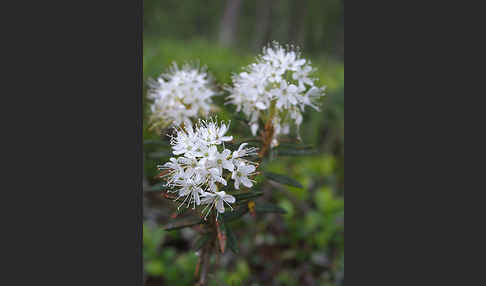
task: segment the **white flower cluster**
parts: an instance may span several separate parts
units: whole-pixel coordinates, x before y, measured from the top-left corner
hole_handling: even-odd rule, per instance
[[[250,178],[256,170],[255,163],[248,160],[248,156],[256,155],[257,148],[247,148],[247,143],[241,144],[237,150],[233,152],[225,147],[224,143],[233,140],[232,136],[226,136],[229,126],[223,123],[219,125],[212,120],[209,121],[200,121],[194,128],[189,121],[185,123],[185,127],[176,129],[177,134],[171,138],[173,154],[179,157],[169,158],[171,160],[158,168],[166,171],[167,185],[175,188],[179,199],[185,197],[179,208],[186,203],[188,208],[191,204],[194,208],[202,203],[207,205],[203,212],[207,209],[206,218],[214,206],[218,213],[225,213],[225,203],[230,206],[236,201],[235,197],[218,190],[220,186],[226,186],[230,177],[234,182],[235,189],[239,189],[241,184],[249,188],[253,186],[253,182]]]
[[[307,105],[317,110],[316,99],[323,95],[326,87],[316,87],[316,80],[310,76],[313,71],[310,61],[300,58],[300,53],[291,48],[285,48],[274,42],[272,46],[264,47],[262,56],[258,57],[257,61],[246,68],[244,72],[233,76],[233,87],[227,88],[230,93],[228,102],[237,106],[237,111],[243,111],[249,120],[252,132],[255,137],[259,128],[259,120],[272,120],[275,131],[272,146],[278,145],[277,136],[281,134],[290,134],[290,122],[294,122],[296,127],[299,127],[303,119],[302,113]]]
[[[207,73],[205,68],[199,68],[187,64],[180,68],[175,62],[167,73],[163,74],[156,80],[152,80],[149,84],[148,98],[154,101],[151,106],[151,122],[152,126],[157,128],[161,127],[164,128],[172,124],[177,126],[191,118],[195,118],[200,116],[205,117],[209,114],[212,102],[211,97],[215,95],[215,91],[212,88],[212,82]]]

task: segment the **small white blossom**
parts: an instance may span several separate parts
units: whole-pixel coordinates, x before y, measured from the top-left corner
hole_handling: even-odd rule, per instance
[[[257,155],[257,150],[259,149],[252,147],[248,148],[244,148],[249,144],[247,143],[243,143],[239,146],[238,150],[233,152],[232,158],[235,159],[241,158],[249,156],[253,156]]]
[[[195,209],[196,205],[200,205],[201,203],[200,195],[204,193],[202,189],[198,186],[199,185],[190,179],[188,179],[181,181],[181,183],[178,198],[185,197],[184,201],[183,201],[179,207],[180,208],[187,201],[189,207],[190,202],[193,202],[193,209]]]
[[[248,177],[252,175],[256,168],[252,165],[240,164],[237,168],[235,172],[232,173],[232,178],[234,182],[235,189],[239,189],[240,184],[242,184],[246,187],[251,188],[253,185],[253,183]]]
[[[195,207],[202,204],[213,204],[219,213],[224,213],[224,203],[229,204],[236,202],[234,197],[220,190],[221,187],[229,185],[227,180],[231,179],[235,181],[235,189],[241,184],[247,187],[252,187],[252,182],[248,177],[253,176],[256,168],[253,162],[247,157],[257,155],[257,148],[247,147],[247,143],[241,144],[237,150],[226,149],[224,142],[232,141],[232,136],[225,135],[229,129],[229,124],[217,123],[213,120],[205,121],[201,120],[194,126],[188,122],[184,126],[176,129],[176,134],[171,137],[172,152],[176,157],[170,158],[169,162],[159,166],[159,170],[164,170],[168,186],[173,188],[172,192],[178,192],[177,199],[185,198],[179,207],[186,205]]]
[[[231,203],[232,204],[236,202],[236,201],[235,197],[231,195],[227,194],[223,191],[219,192],[211,193],[207,192],[203,193],[203,197],[201,201],[201,204],[205,204],[209,205],[204,209],[206,210],[207,208],[207,212],[205,218],[206,219],[213,207],[215,207],[217,211],[218,215],[220,213],[224,213],[225,211],[225,203],[232,209]]]
[[[263,49],[263,53],[256,62],[247,67],[242,73],[233,76],[233,86],[226,89],[230,92],[227,103],[235,104],[237,112],[242,111],[249,120],[252,134],[256,135],[260,127],[260,118],[267,118],[272,114],[275,132],[272,146],[276,146],[278,142],[277,136],[290,133],[290,123],[299,128],[303,118],[302,113],[307,105],[318,110],[317,103],[318,98],[324,95],[325,87],[316,87],[316,79],[310,76],[313,70],[310,61],[300,58],[300,54],[291,48],[285,48],[276,43]]]
[[[229,170],[227,171],[232,171],[234,170],[234,166],[233,161],[231,157],[231,152],[229,149],[225,149],[224,151],[220,153],[217,148],[217,147],[213,145],[213,146],[210,147],[209,152],[209,159],[213,164],[214,165],[218,167],[219,173],[222,173],[222,168]]]
[[[211,108],[212,98],[216,93],[212,87],[212,82],[207,73],[205,68],[194,67],[188,64],[180,68],[174,63],[167,73],[163,74],[158,78],[149,82],[148,98],[152,100],[151,109],[151,116],[150,120],[153,127],[158,128],[164,128],[172,124],[177,126],[190,119],[200,116],[204,117],[208,115]]]
[[[208,121],[210,122],[205,123],[205,128],[201,130],[202,134],[206,139],[206,141],[210,144],[214,144],[218,145],[222,143],[223,142],[227,142],[232,140],[234,138],[231,136],[225,136],[226,132],[228,131],[229,125],[228,126],[222,122],[220,127],[215,122],[211,121]]]

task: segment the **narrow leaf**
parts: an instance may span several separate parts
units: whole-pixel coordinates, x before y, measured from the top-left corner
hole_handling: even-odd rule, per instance
[[[272,204],[256,204],[255,209],[256,212],[259,213],[275,213],[286,214],[286,211],[282,208],[276,205]]]
[[[239,250],[238,243],[234,234],[230,226],[230,225],[225,223],[225,228],[227,239],[228,247],[234,252],[232,253],[238,254],[239,252]]]
[[[202,224],[202,219],[197,217],[188,217],[190,218],[185,218],[175,219],[166,225],[164,228],[166,231],[175,230],[200,224],[201,222]]]
[[[168,151],[161,151],[157,152],[152,152],[148,154],[148,158],[151,159],[163,159],[167,158],[171,156],[171,153]]]
[[[313,149],[301,149],[283,148],[277,148],[275,152],[276,152],[277,156],[299,156],[314,155],[318,153],[317,150]]]
[[[254,198],[259,197],[263,195],[263,192],[255,191],[252,191],[248,192],[244,192],[233,194],[232,195],[236,198],[236,202],[242,201]]]
[[[159,140],[147,139],[149,140],[144,140],[143,144],[146,145],[163,146],[170,146],[170,143],[167,141],[163,141]]]
[[[193,248],[196,252],[197,251],[203,247],[209,240],[210,236],[209,234],[204,234],[198,238],[194,244]]]
[[[240,114],[238,112],[233,118],[238,121],[240,121],[246,124],[250,123],[249,122],[248,119],[247,119]]]
[[[277,182],[281,184],[287,185],[299,188],[303,188],[303,187],[299,182],[294,179],[284,175],[272,173],[270,172],[266,172],[264,173],[265,177],[266,177],[271,180]]]
[[[164,183],[159,183],[148,187],[144,189],[144,192],[159,192],[167,190],[166,184]]]
[[[304,149],[313,149],[313,147],[314,146],[305,144],[287,143],[280,143],[277,149],[282,148],[297,149],[301,150]]]
[[[225,212],[222,216],[224,222],[230,222],[240,218],[241,217],[247,213],[249,212],[248,207],[247,205],[243,205],[233,211],[229,212]]]

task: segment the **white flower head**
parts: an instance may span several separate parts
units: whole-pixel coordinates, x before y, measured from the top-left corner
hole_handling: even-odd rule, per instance
[[[205,117],[209,114],[211,108],[212,98],[216,93],[213,87],[212,80],[207,72],[205,67],[201,68],[196,65],[185,64],[181,69],[175,62],[167,73],[163,74],[158,78],[149,82],[148,98],[152,100],[151,109],[151,116],[150,120],[153,128],[164,128],[172,124],[178,126],[182,123],[192,118],[195,118],[200,116]]]
[[[196,207],[202,204],[213,204],[219,213],[224,213],[224,204],[231,204],[235,202],[235,198],[221,190],[221,188],[230,185],[228,180],[234,180],[234,185],[238,190],[240,183],[247,187],[252,187],[251,177],[256,169],[255,163],[251,162],[249,157],[257,154],[257,148],[247,147],[247,143],[241,144],[237,150],[227,149],[224,143],[232,140],[232,136],[227,135],[229,128],[229,123],[222,123],[211,119],[206,121],[201,119],[195,126],[189,123],[175,129],[175,134],[171,136],[172,151],[174,156],[170,161],[158,167],[165,172],[164,176],[169,187],[173,188],[172,192],[178,193],[177,199],[182,199],[180,207],[184,205]],[[210,212],[213,207],[208,207]]]
[[[284,47],[275,42],[273,44],[263,49],[263,54],[257,58],[256,62],[246,67],[242,73],[233,76],[233,86],[226,89],[230,92],[227,103],[235,105],[238,112],[242,111],[249,120],[249,124],[253,135],[256,135],[260,127],[260,118],[267,118],[271,114],[274,120],[286,128],[276,128],[273,140],[278,145],[277,136],[284,134],[289,134],[282,131],[287,131],[290,123],[298,128],[302,122],[302,113],[307,105],[318,110],[317,102],[320,97],[324,95],[325,87],[320,87],[316,85],[317,80],[311,76],[313,69],[310,61],[301,58],[300,51],[290,46]]]

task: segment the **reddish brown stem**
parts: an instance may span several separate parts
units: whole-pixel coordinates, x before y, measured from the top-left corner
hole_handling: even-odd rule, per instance
[[[196,269],[196,275],[199,274],[198,279],[195,285],[196,286],[205,286],[207,282],[207,277],[209,270],[210,259],[213,246],[213,242],[209,242],[203,247],[199,262]]]
[[[274,133],[274,128],[271,119],[267,120],[267,121],[261,134],[262,140],[262,147],[259,153],[259,158],[264,158],[271,146],[272,141]]]
[[[216,221],[216,217],[213,212],[211,216],[211,224],[206,225],[207,230],[213,233],[215,237],[208,242],[202,249],[199,261],[196,267],[196,274],[197,280],[194,286],[205,286],[207,282],[207,276],[209,272],[210,260],[211,256],[214,246],[214,244],[217,239]],[[214,231],[211,230],[214,229]]]
[[[224,233],[222,232],[218,221],[215,218],[215,227],[217,235],[218,242],[221,253],[224,253],[226,244],[226,237]]]

